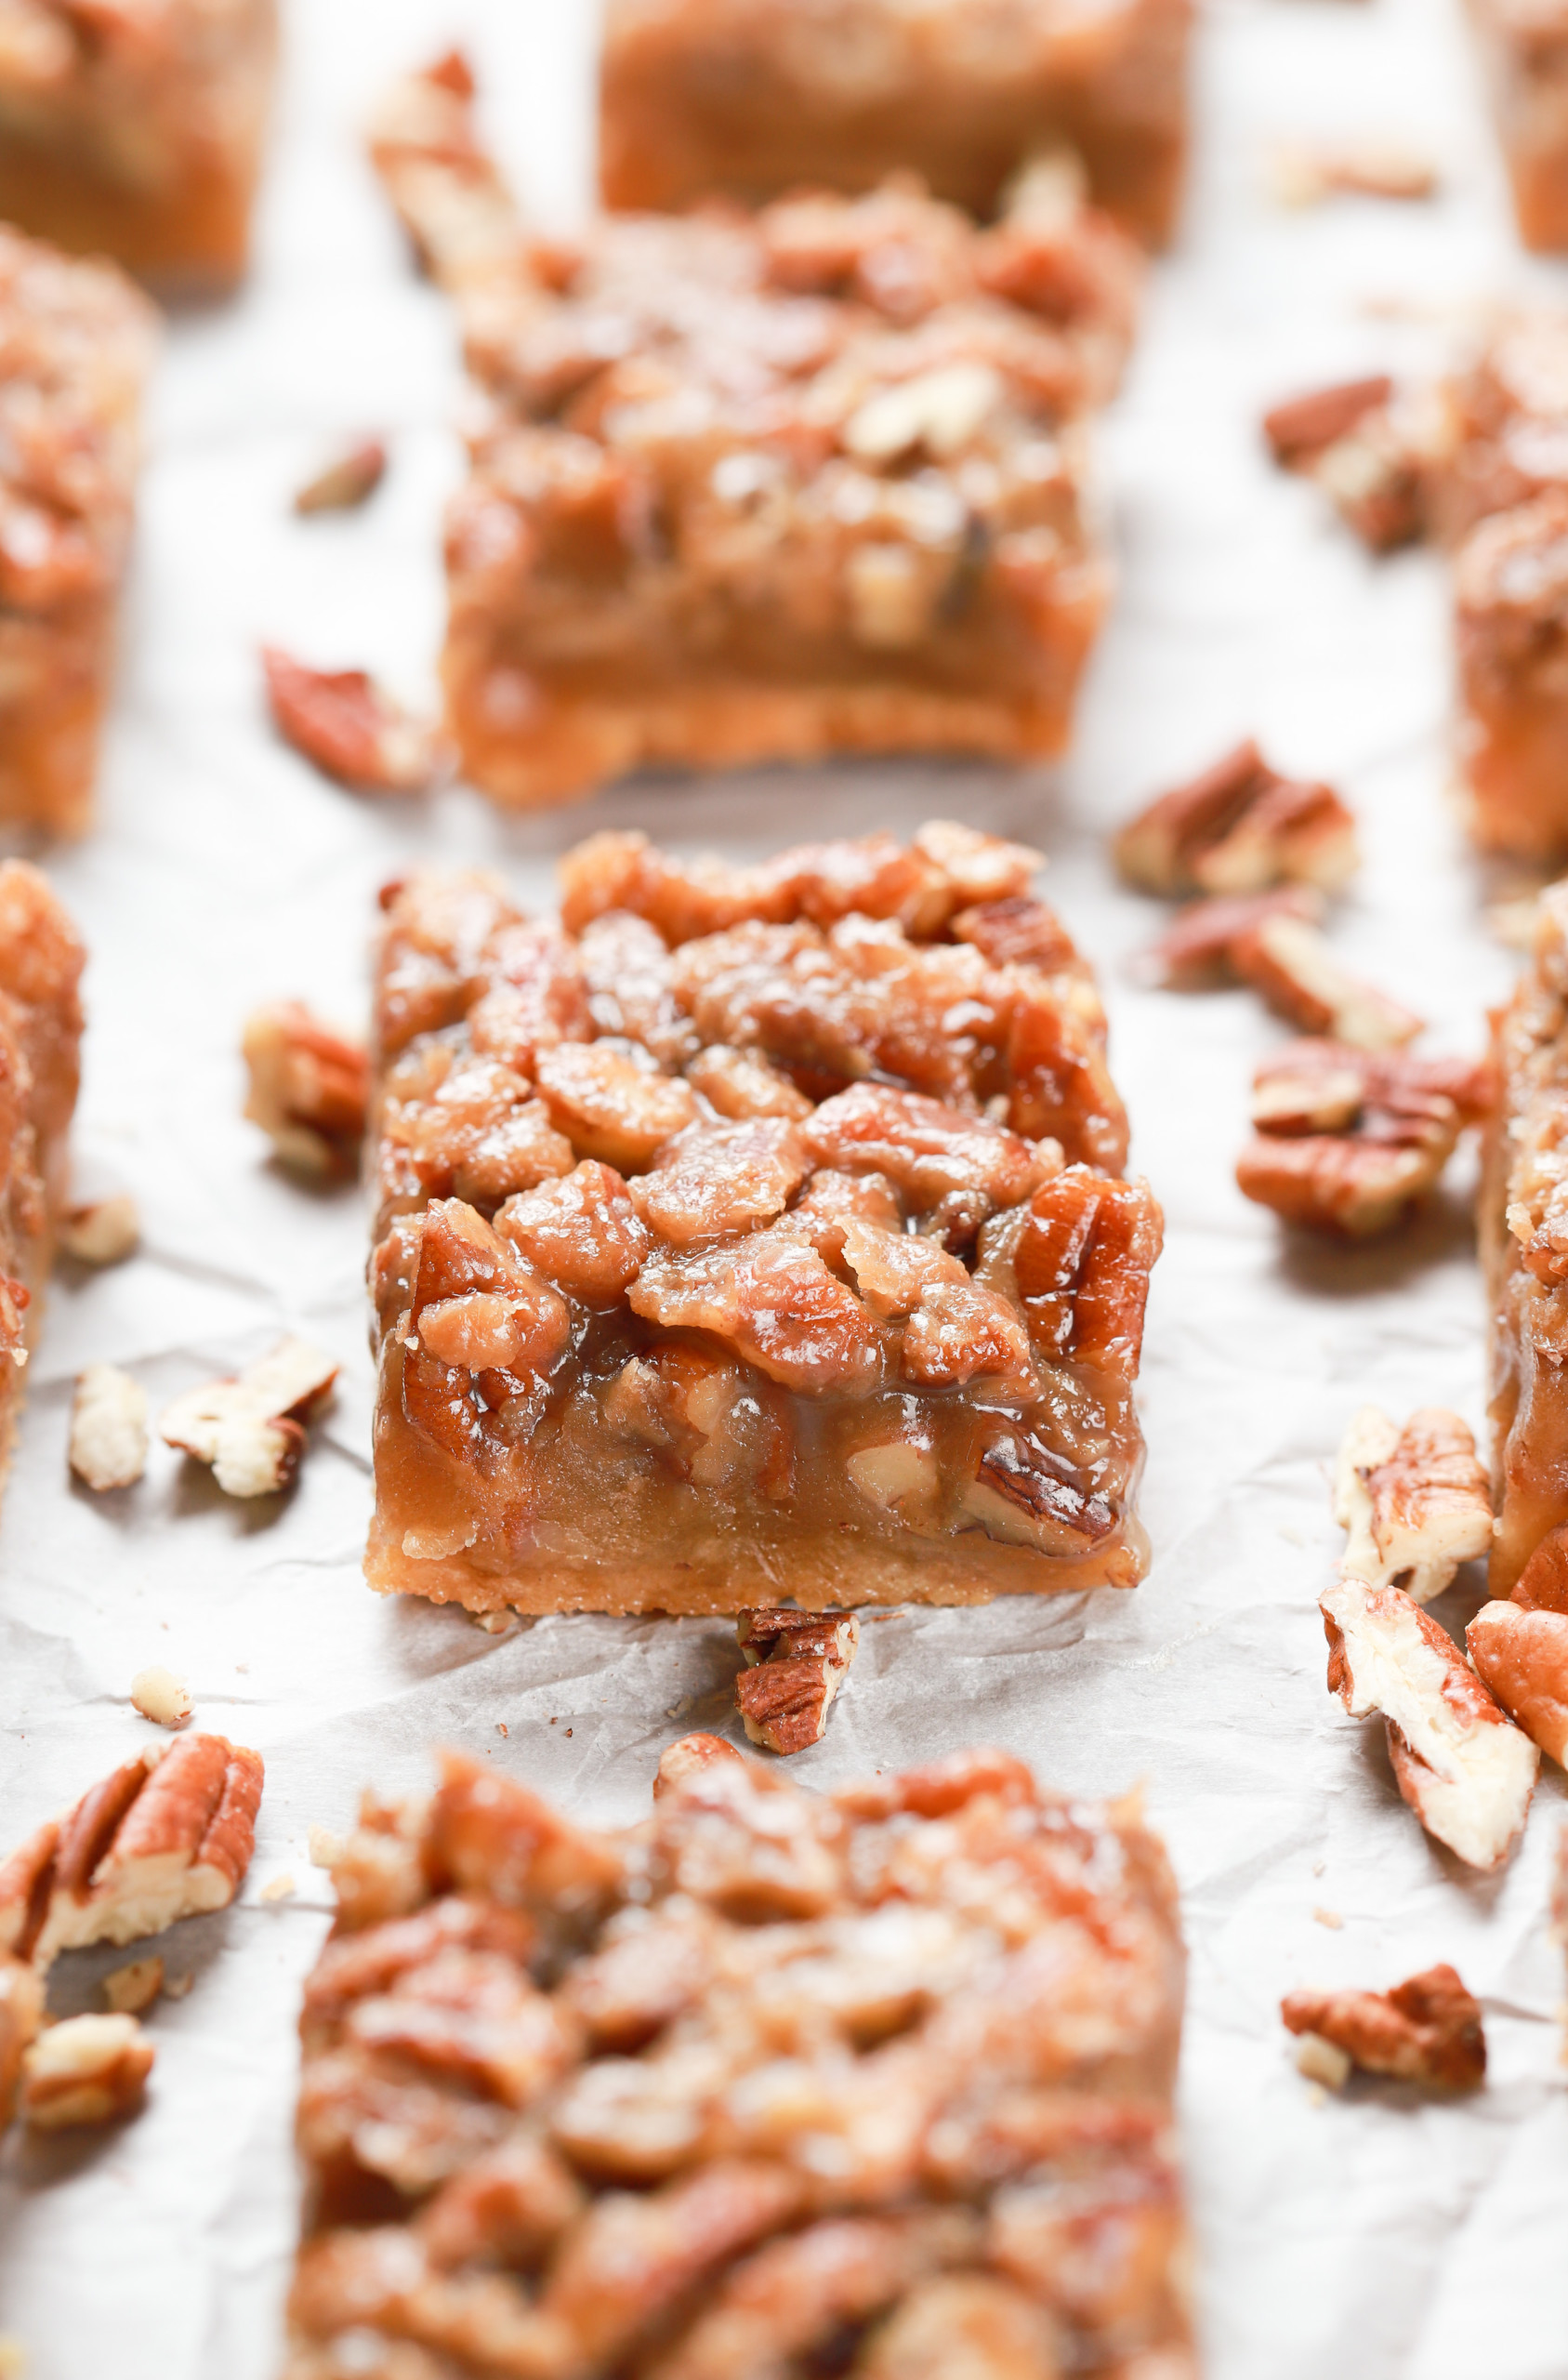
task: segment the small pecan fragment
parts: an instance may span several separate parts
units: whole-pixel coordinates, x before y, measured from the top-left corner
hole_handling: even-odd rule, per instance
[[[1450,2091],[1475,2090],[1485,2081],[1486,2053],[1481,2007],[1451,1965],[1440,1963],[1384,1993],[1358,1990],[1290,1992],[1281,2001],[1281,2016],[1290,2033],[1329,2043],[1361,2070]]]
[[[1492,1542],[1492,1505],[1487,1474],[1476,1456],[1473,1435],[1460,1417],[1443,1408],[1420,1408],[1401,1429],[1386,1413],[1369,1405],[1356,1413],[1338,1449],[1334,1487],[1334,1515],[1349,1536],[1340,1572],[1372,1585],[1399,1587],[1423,1606],[1448,1587],[1461,1563],[1485,1555]]]
[[[1344,144],[1290,143],[1277,149],[1272,161],[1272,176],[1276,194],[1284,205],[1308,207],[1335,195],[1362,195],[1401,201],[1421,201],[1433,196],[1439,185],[1438,168],[1430,155],[1386,138]]]
[[[1263,430],[1279,465],[1314,480],[1353,530],[1374,552],[1387,552],[1425,534],[1429,510],[1427,443],[1409,405],[1399,402],[1386,375],[1315,391],[1278,406],[1264,417]]]
[[[1329,385],[1278,403],[1264,416],[1262,428],[1275,462],[1286,469],[1300,468],[1351,431],[1367,413],[1386,404],[1393,392],[1393,382],[1386,374],[1347,382]]]
[[[1484,1066],[1359,1051],[1337,1042],[1311,1039],[1294,1042],[1266,1062],[1255,1076],[1252,1115],[1257,1135],[1237,1161],[1236,1179],[1245,1196],[1272,1209],[1289,1223],[1351,1236],[1373,1236],[1398,1224],[1414,1203],[1434,1187],[1464,1126],[1479,1120],[1486,1106],[1488,1077]]]
[[[313,1180],[351,1178],[356,1170],[364,1129],[370,1066],[365,1050],[320,1023],[300,1002],[283,1000],[253,1012],[244,1027],[242,1048],[249,1076],[244,1115],[268,1133],[280,1162]]]
[[[1185,906],[1166,932],[1139,958],[1139,977],[1169,989],[1184,991],[1204,989],[1240,980],[1235,956],[1236,946],[1267,920],[1282,916],[1314,925],[1321,921],[1324,902],[1312,886],[1285,886],[1253,894],[1214,896]]]
[[[1539,1764],[1539,1750],[1509,1718],[1442,1629],[1403,1592],[1348,1577],[1319,1598],[1330,1651],[1328,1685],[1354,1718],[1378,1712],[1385,1716],[1390,1754],[1400,1792],[1430,1832],[1472,1867],[1493,1870],[1509,1858],[1522,1829]]]
[[[16,1957],[0,1957],[0,2134],[8,2126],[14,2113],[24,2055],[43,2025],[45,2011],[44,1981],[33,1967]]]
[[[144,1474],[148,1449],[148,1399],[145,1388],[130,1374],[112,1365],[98,1364],[87,1367],[77,1379],[72,1400],[68,1458],[72,1472],[96,1493],[131,1486]]]
[[[103,1992],[110,2010],[115,2013],[138,2015],[157,1999],[164,1989],[165,1970],[163,1959],[156,1954],[147,1958],[131,1962],[112,1971],[104,1980]]]
[[[1306,883],[1331,892],[1348,879],[1359,863],[1354,819],[1338,795],[1327,785],[1287,780],[1266,762],[1250,738],[1194,779],[1159,797],[1118,833],[1113,849],[1120,872],[1135,887],[1160,894],[1258,892],[1283,882]]]
[[[215,1735],[196,1734],[140,1752],[90,1790],[61,1819],[47,1822],[0,1866],[0,1951],[28,1960],[42,1972],[60,1950],[107,1941],[124,1944],[159,1932],[180,1917],[227,1907],[248,1869],[263,1781],[261,1756]]]
[[[156,2054],[133,2014],[89,2014],[69,2018],[46,2030],[27,2051],[22,2064],[21,2115],[34,2131],[50,2131],[117,2121],[138,2111]]]
[[[1424,1029],[1422,1020],[1346,970],[1317,926],[1306,919],[1276,912],[1263,917],[1233,939],[1230,953],[1235,972],[1302,1034],[1326,1037],[1343,1045],[1376,1051],[1400,1048]]]
[[[62,1216],[57,1233],[57,1248],[75,1262],[103,1268],[123,1261],[136,1251],[140,1236],[140,1222],[136,1201],[127,1194],[120,1194],[70,1207]]]
[[[411,794],[429,790],[441,772],[442,753],[437,731],[415,720],[361,670],[322,671],[303,664],[274,647],[263,647],[262,659],[270,707],[278,731],[304,758],[349,789]]]
[[[666,1748],[660,1759],[652,1792],[655,1800],[699,1783],[715,1770],[744,1770],[744,1756],[725,1739],[699,1731],[684,1737]]]
[[[387,469],[387,449],[383,440],[374,436],[356,440],[345,447],[297,490],[293,502],[296,514],[309,516],[326,511],[351,509],[364,503],[379,485]]]
[[[159,1426],[163,1441],[211,1467],[217,1485],[227,1494],[243,1499],[276,1492],[293,1478],[308,1442],[306,1426],[327,1402],[340,1368],[335,1360],[301,1340],[288,1338],[236,1377],[209,1383],[178,1397],[163,1413]]]
[[[806,1613],[782,1607],[756,1607],[741,1611],[737,1620],[737,1637],[748,1666],[736,1677],[735,1699],[749,1739],[784,1756],[820,1741],[825,1734],[828,1710],[859,1648],[859,1623],[852,1612]]]
[[[138,1713],[154,1724],[175,1730],[192,1715],[193,1700],[187,1684],[164,1666],[154,1665],[138,1672],[132,1680],[130,1692],[132,1703]]]

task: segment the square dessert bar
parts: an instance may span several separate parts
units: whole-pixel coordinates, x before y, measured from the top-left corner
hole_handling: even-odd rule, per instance
[[[1483,58],[1521,237],[1534,250],[1568,248],[1568,10],[1560,0],[1470,0],[1470,14]]]
[[[7,1457],[54,1248],[55,1230],[69,1192],[69,1133],[78,1091],[82,1010],[78,990],[86,955],[75,929],[40,872],[22,861],[0,865],[0,1470]]]
[[[983,217],[996,211],[1008,185],[1032,159],[1065,144],[1081,155],[1094,199],[1144,241],[1161,245],[1175,229],[1187,146],[1187,61],[1191,12],[1186,0],[938,0],[912,9],[905,0],[610,0],[601,65],[600,183],[606,204],[620,208],[679,208],[719,192],[756,205],[809,182],[858,192],[901,168],[919,171],[934,193]]]
[[[1036,855],[962,827],[932,825],[905,848],[886,837],[797,849],[753,869],[669,861],[637,835],[600,835],[565,858],[560,923],[525,918],[488,879],[425,876],[391,889],[378,978],[373,1145],[378,1210],[371,1274],[380,1342],[370,1583],[472,1608],[729,1611],[786,1596],[806,1608],[1137,1583],[1148,1554],[1132,1502],[1143,1455],[1132,1395],[1160,1213],[1145,1184],[1123,1181],[1127,1121],[1105,1065],[1103,1013],[1087,972],[1056,918],[1028,892]]]
[[[118,598],[132,527],[140,395],[153,350],[153,311],[112,267],[72,260],[0,226],[0,817],[58,834],[78,834],[89,825],[99,728],[111,688]]]
[[[1119,2380],[1197,2380],[1185,2279],[1190,2253],[1171,2105],[1185,1981],[1175,1886],[1164,1852],[1131,1804],[1088,1805],[1043,1792],[1010,1754],[979,1750],[817,1796],[701,1735],[664,1753],[650,1819],[614,1834],[582,1830],[493,1765],[449,1752],[435,1797],[416,1808],[370,1798],[336,1869],[339,1918],[305,1992],[298,2133],[310,2189],[290,2309],[286,2380],[1042,2380],[1069,2372]]]
[[[709,767],[844,751],[960,749],[1012,759],[1057,752],[1067,739],[1076,683],[1108,600],[1111,569],[1085,511],[1086,413],[1111,392],[1128,346],[1142,268],[1132,244],[1048,172],[1026,184],[1010,214],[984,231],[911,185],[890,183],[859,201],[809,194],[748,216],[722,207],[686,217],[607,217],[576,247],[527,242],[474,138],[467,92],[427,75],[402,86],[384,111],[373,146],[396,201],[434,270],[461,298],[468,362],[491,401],[472,441],[472,476],[448,514],[449,628],[443,668],[451,722],[468,774],[498,800],[520,807],[559,801],[645,763]]]
[[[1540,895],[1533,957],[1509,1002],[1493,1016],[1496,1098],[1485,1138],[1480,1223],[1491,1318],[1491,1394],[1496,1528],[1488,1578],[1493,1598],[1508,1596],[1541,1539],[1568,1520],[1568,893],[1558,884]]]
[[[270,102],[277,37],[275,0],[0,0],[0,216],[75,253],[107,254],[157,284],[189,293],[218,291],[239,279],[247,259],[250,210]]]

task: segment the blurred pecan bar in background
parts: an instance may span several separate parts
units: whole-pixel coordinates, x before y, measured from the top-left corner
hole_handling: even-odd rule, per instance
[[[1486,1133],[1481,1206],[1481,1239],[1491,1312],[1491,1387],[1496,1532],[1488,1575],[1493,1598],[1508,1596],[1541,1540],[1568,1519],[1568,886],[1557,885],[1539,897],[1534,956],[1509,1002],[1493,1018],[1497,1080],[1495,1109]]]
[[[310,2183],[294,2288],[285,2380],[362,2373],[473,2380],[797,2380],[835,2372],[867,2380],[1040,2380],[1065,2372],[1197,2380],[1184,2281],[1190,2254],[1171,2107],[1185,1980],[1174,1879],[1133,1801],[1100,1805],[1045,1792],[1006,1752],[976,1751],[814,1797],[709,1736],[665,1752],[650,1819],[617,1834],[582,1830],[493,1765],[449,1752],[434,1800],[402,1807],[372,1799],[335,1869],[340,1915],[305,1993],[298,2135]]]
[[[275,0],[0,0],[0,216],[75,253],[107,254],[163,288],[211,293],[237,281],[247,261],[250,211],[270,97],[277,33]]]
[[[428,875],[391,888],[379,971],[372,1136],[379,1205],[371,1276],[381,1339],[370,1582],[474,1608],[735,1611],[787,1593],[805,1609],[878,1601],[977,1602],[995,1593],[1136,1583],[1148,1554],[1132,1505],[1143,1452],[1132,1396],[1160,1212],[1145,1184],[1121,1180],[1127,1129],[1105,1061],[1103,1015],[1091,979],[1057,919],[1028,893],[1035,854],[955,826],[929,825],[907,848],[887,837],[801,848],[751,868],[667,860],[638,835],[600,835],[566,857],[560,922],[525,918],[490,879]]]
[[[131,531],[142,388],[152,359],[154,314],[147,302],[111,267],[70,260],[0,226],[0,818],[69,836],[89,825],[100,724],[112,688],[117,607]]]
[[[1538,250],[1568,249],[1568,10],[1560,0],[1470,0],[1469,12],[1482,50],[1521,236],[1527,246]]]
[[[69,1131],[78,1092],[82,1012],[78,988],[86,956],[77,932],[41,873],[24,862],[0,865],[0,1471],[7,1460],[29,1355],[54,1249],[55,1234],[69,1190]]]
[[[500,801],[524,807],[569,799],[642,763],[716,766],[849,750],[969,750],[1009,760],[1059,751],[1068,738],[1076,683],[1109,598],[1110,566],[1085,515],[1086,416],[1114,387],[1131,335],[1142,269],[1134,245],[1048,169],[1024,183],[1009,214],[988,231],[903,184],[854,200],[808,193],[760,212],[606,218],[576,246],[527,241],[474,134],[465,70],[450,61],[399,86],[382,111],[372,146],[393,197],[432,271],[460,298],[468,363],[490,400],[472,441],[472,475],[448,514],[449,626],[443,669],[451,725],[469,776]]]
[[[1146,242],[1162,245],[1171,234],[1179,204],[1188,135],[1187,61],[1191,12],[1186,0],[941,0],[912,9],[905,0],[610,0],[601,68],[600,178],[605,204],[617,208],[679,208],[718,192],[755,205],[810,182],[857,192],[903,169],[920,173],[935,195],[989,217],[1021,167],[1062,145],[1081,156],[1094,200]]]

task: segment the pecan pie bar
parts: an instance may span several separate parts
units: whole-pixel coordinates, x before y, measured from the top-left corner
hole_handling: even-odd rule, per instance
[[[1482,54],[1521,238],[1533,250],[1556,250],[1568,247],[1568,12],[1560,0],[1470,0],[1469,11]]]
[[[0,865],[0,1472],[7,1457],[59,1221],[68,1191],[70,1126],[77,1096],[82,1014],[78,987],[86,955],[74,928],[40,872],[22,861]]]
[[[292,2299],[286,2379],[522,2380],[1038,2380],[1067,2372],[1150,2380],[1196,2380],[1184,2278],[1188,2249],[1170,2102],[1184,1988],[1176,1890],[1163,1850],[1128,1803],[1095,1806],[1044,1792],[1008,1753],[979,1751],[817,1797],[701,1736],[665,1753],[650,1819],[617,1834],[581,1830],[494,1767],[450,1752],[435,1797],[416,1809],[371,1800],[336,1869],[340,1915],[305,1994],[298,2133],[310,2186]]]
[[[70,260],[0,226],[0,818],[60,834],[80,833],[89,823],[99,726],[110,691],[116,609],[131,529],[139,397],[152,354],[152,308],[110,267]]]
[[[1129,339],[1142,268],[1132,244],[1048,170],[1025,182],[1010,213],[987,231],[903,182],[854,200],[808,193],[761,210],[605,218],[578,246],[528,241],[474,136],[465,74],[451,63],[401,86],[383,110],[372,147],[426,261],[460,299],[468,364],[489,399],[472,439],[472,474],[448,515],[449,624],[443,670],[451,723],[467,773],[498,801],[523,807],[566,800],[639,765],[718,766],[842,751],[959,749],[1011,759],[1057,752],[1067,738],[1076,682],[1108,600],[1110,568],[1086,513],[1086,415],[1114,385]]]
[[[0,216],[77,253],[107,254],[161,285],[211,292],[237,281],[246,262],[250,209],[270,101],[277,32],[275,0],[0,0]]]
[[[1142,1451],[1132,1395],[1160,1213],[1145,1183],[1125,1182],[1126,1117],[1105,1067],[1103,1015],[1091,979],[1057,919],[1027,892],[1036,855],[955,826],[929,825],[907,848],[886,837],[797,849],[751,869],[670,861],[636,835],[600,835],[566,857],[560,923],[524,917],[488,879],[428,876],[391,887],[379,969],[372,1143],[378,1204],[372,1280],[381,1344],[370,1582],[472,1608],[736,1611],[754,1605],[982,1600],[997,1592],[1136,1583],[1148,1550],[1132,1507]]]
[[[916,9],[894,0],[609,0],[601,69],[600,179],[606,204],[618,208],[680,208],[719,191],[754,205],[810,181],[858,192],[900,168],[918,170],[935,193],[982,216],[993,214],[1018,171],[1041,153],[1066,145],[1082,158],[1095,200],[1142,239],[1160,245],[1175,229],[1187,145],[1188,0],[938,0]]]

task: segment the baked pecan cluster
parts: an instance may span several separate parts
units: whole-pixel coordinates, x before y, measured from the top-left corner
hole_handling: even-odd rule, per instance
[[[600,836],[565,860],[560,923],[526,919],[487,880],[425,877],[390,889],[380,975],[376,1159],[380,1221],[372,1280],[384,1335],[378,1479],[388,1487],[406,1432],[461,1468],[471,1499],[528,1488],[537,1521],[553,1464],[594,1461],[756,1507],[797,1502],[813,1471],[850,1500],[846,1526],[979,1534],[1070,1556],[1109,1540],[1124,1515],[1127,1417],[1160,1218],[1146,1189],[1120,1179],[1127,1128],[1105,1064],[1103,1015],[1089,976],[1057,919],[1027,892],[1034,855],[955,826],[929,826],[906,848],[886,838],[798,849],[753,869],[670,862],[636,835]]]
[[[339,1860],[340,1920],[306,1991],[298,2134],[312,2186],[291,2307],[291,2380],[411,2353],[457,2376],[512,2369],[547,2380],[732,2380],[737,2373],[1034,2373],[1147,2362],[1180,2380],[1193,2372],[1182,2288],[1183,2215],[1167,2135],[1183,1972],[1173,1887],[1161,1850],[1127,1808],[1099,1809],[1045,1795],[1009,1754],[981,1751],[814,1798],[704,1736],[665,1753],[650,1821],[619,1836],[576,1829],[520,1784],[451,1753],[433,1801],[415,1810],[374,1803]]]

